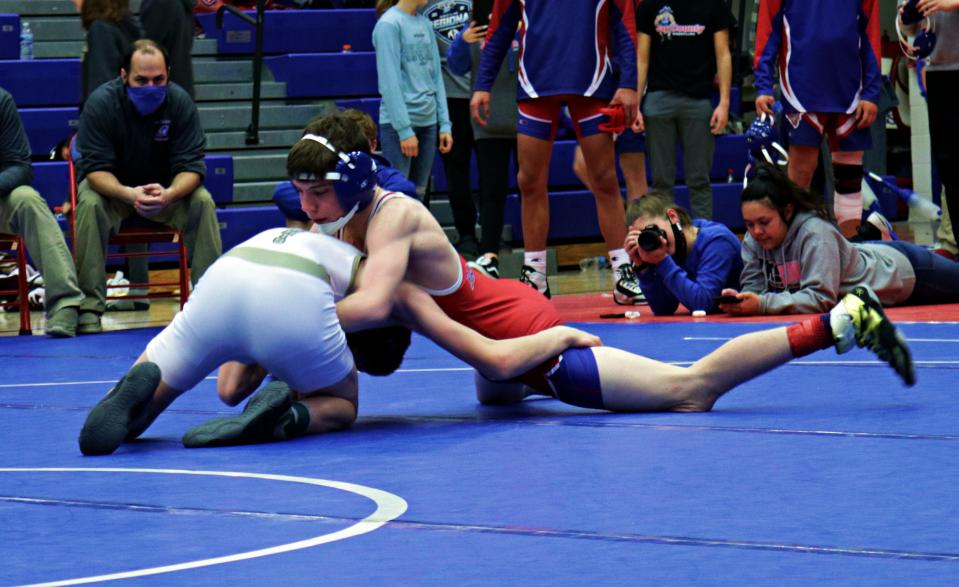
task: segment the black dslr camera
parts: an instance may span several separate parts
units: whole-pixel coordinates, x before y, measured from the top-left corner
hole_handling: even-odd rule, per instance
[[[661,228],[654,224],[649,224],[640,231],[638,238],[638,245],[645,251],[650,252],[658,250],[662,247],[662,243],[660,239],[667,239],[667,233]]]

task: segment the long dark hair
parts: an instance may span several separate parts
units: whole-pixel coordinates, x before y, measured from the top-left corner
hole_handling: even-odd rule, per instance
[[[377,19],[390,8],[398,3],[398,0],[376,0],[375,12]]]
[[[802,211],[810,212],[829,222],[834,222],[833,213],[826,207],[822,197],[798,186],[788,178],[787,174],[776,166],[768,163],[760,163],[757,168],[756,174],[743,191],[741,197],[741,203],[767,200],[772,207],[776,208],[783,219],[787,220],[785,209],[791,203],[794,210],[794,214]]]
[[[118,23],[130,15],[129,0],[84,0],[81,9],[81,23],[84,29],[89,29],[93,22],[99,20],[106,20],[114,23]]]

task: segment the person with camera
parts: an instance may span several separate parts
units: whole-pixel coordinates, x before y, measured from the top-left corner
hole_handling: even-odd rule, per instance
[[[628,232],[625,245],[651,310],[657,315],[673,315],[680,303],[690,311],[702,310],[708,312],[718,312],[716,300],[723,288],[738,289],[739,275],[743,266],[738,238],[724,224],[702,219],[691,220],[689,214],[682,208],[674,204],[669,195],[653,192],[632,203],[627,211]]]

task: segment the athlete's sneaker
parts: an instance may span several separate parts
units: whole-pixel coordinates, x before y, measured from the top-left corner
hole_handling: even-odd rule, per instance
[[[214,419],[199,425],[187,431],[182,438],[183,445],[188,448],[241,445],[269,441],[274,439],[274,430],[281,419],[292,406],[292,398],[289,387],[281,381],[273,381],[258,392],[249,400],[241,414],[237,416]]]
[[[79,444],[81,452],[85,455],[105,455],[114,452],[127,437],[131,421],[140,417],[143,409],[148,403],[161,380],[160,368],[155,364],[150,362],[135,364],[107,396],[98,403],[90,412],[80,433]]]
[[[910,350],[898,328],[887,318],[880,303],[871,290],[864,286],[858,286],[840,300],[830,313],[830,322],[837,352],[844,353],[851,349],[854,344],[869,349],[891,366],[907,385],[912,386],[916,380]]]
[[[476,271],[485,275],[493,279],[499,279],[498,257],[480,256],[474,261],[467,262],[469,266]]]
[[[547,298],[551,298],[551,294],[548,282],[547,277],[544,273],[540,272],[528,265],[523,265],[519,281],[535,289]]]
[[[625,263],[618,269],[614,271],[616,282],[613,294],[615,302],[620,305],[632,305],[645,303],[646,299],[640,287],[638,279],[634,272],[631,264]]]

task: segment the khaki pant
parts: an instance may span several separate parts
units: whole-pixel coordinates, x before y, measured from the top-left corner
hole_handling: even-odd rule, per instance
[[[109,239],[118,231],[122,222],[136,212],[132,206],[118,200],[104,197],[91,189],[85,179],[79,184],[76,217],[76,236],[77,270],[80,288],[85,297],[80,307],[81,311],[102,314],[105,308],[106,286],[105,258]],[[222,247],[214,203],[210,194],[204,187],[200,186],[190,195],[172,204],[150,220],[178,229],[182,232],[189,257],[191,272],[191,282],[195,284],[205,271],[221,255]]]
[[[27,251],[44,280],[46,316],[50,316],[58,310],[67,307],[78,307],[83,299],[72,257],[66,245],[63,234],[45,200],[31,186],[19,186],[6,196],[0,198],[0,232],[19,234],[24,240]]]
[[[950,214],[944,195],[941,199],[942,214],[941,221],[936,237],[941,248],[955,255],[959,255],[959,249],[955,240]]]

